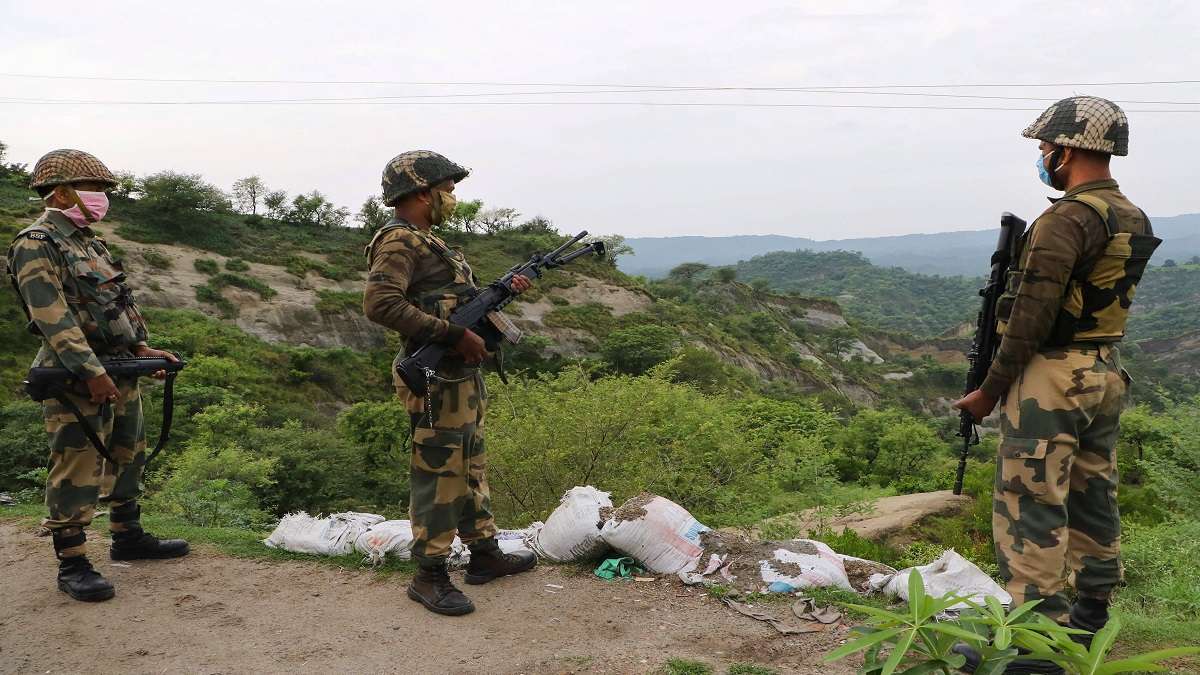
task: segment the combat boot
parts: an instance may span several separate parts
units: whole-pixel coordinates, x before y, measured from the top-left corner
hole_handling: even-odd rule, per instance
[[[1049,661],[1017,658],[1010,662],[1002,672],[1008,674],[1047,675],[1065,675],[1065,670],[1054,662]],[[975,673],[982,661],[982,655],[973,647],[965,643],[958,643],[950,650],[954,653],[962,655],[966,658],[965,664],[958,670],[965,673]]]
[[[537,560],[536,555],[530,551],[520,551],[512,553],[502,553],[494,537],[470,543],[471,557],[464,578],[467,584],[475,585],[487,583],[499,577],[515,574],[529,570],[536,566]]]
[[[407,590],[408,597],[422,604],[429,610],[435,613],[451,616],[463,615],[473,612],[475,608],[471,600],[455,587],[451,581],[444,562],[433,565],[422,564]]]
[[[177,539],[161,540],[143,530],[140,524],[140,507],[135,503],[127,503],[110,510],[109,516],[110,522],[124,528],[112,533],[112,545],[110,549],[110,559],[118,561],[144,559],[161,559],[181,557],[189,553],[189,546],[186,541]]]
[[[1072,639],[1086,648],[1090,649],[1094,634],[1100,630],[1107,624],[1109,616],[1108,608],[1109,604],[1108,599],[1102,599],[1083,597],[1078,597],[1071,608],[1068,627],[1088,631],[1087,635],[1071,635]]]
[[[59,570],[57,580],[58,588],[76,600],[95,602],[111,599],[116,594],[113,585],[94,569],[87,557],[82,552],[86,539],[82,528],[67,528],[53,532],[53,543],[59,563]],[[70,556],[63,553],[75,553],[70,549],[74,549],[80,552]]]

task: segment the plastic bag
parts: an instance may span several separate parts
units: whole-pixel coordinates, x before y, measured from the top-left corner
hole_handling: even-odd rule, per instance
[[[606,542],[615,549],[638,560],[649,571],[660,574],[673,574],[685,569],[695,567],[702,553],[699,535],[709,529],[698,521],[684,508],[665,498],[647,494],[643,494],[629,500],[613,513],[613,517],[604,524],[600,534]]]
[[[269,547],[296,552],[324,555],[342,555],[353,552],[356,540],[373,525],[385,521],[381,515],[352,512],[333,514],[325,518],[315,518],[304,512],[297,512],[283,517],[275,529],[263,543]]]
[[[359,536],[355,543],[355,549],[366,556],[366,560],[373,564],[380,564],[386,555],[401,559],[411,559],[412,554],[413,536],[410,520],[388,520],[376,524]]]
[[[531,547],[540,557],[559,562],[568,562],[599,557],[607,551],[608,547],[601,535],[600,529],[605,519],[601,514],[602,508],[606,512],[613,507],[609,493],[603,492],[592,486],[570,488],[563,496],[560,504],[536,533],[530,543]]]
[[[913,568],[920,571],[926,593],[934,597],[940,597],[950,592],[967,597],[974,602],[982,604],[987,596],[994,597],[1005,605],[1011,605],[1012,597],[975,565],[950,548],[933,562],[927,565],[904,569],[894,574],[873,574],[868,581],[868,586],[873,590],[908,600],[908,578]],[[969,606],[965,603],[959,603],[949,609],[964,609]]]
[[[841,557],[823,542],[799,539],[787,543],[773,552],[772,559],[760,561],[760,572],[762,580],[772,592],[791,592],[805,588],[834,586],[853,591]]]
[[[498,545],[503,553],[512,553],[520,551],[533,551],[531,543],[542,526],[542,522],[535,522],[525,529],[517,530],[498,530],[495,536]]]

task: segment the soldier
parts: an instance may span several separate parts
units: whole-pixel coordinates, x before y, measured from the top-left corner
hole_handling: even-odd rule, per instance
[[[498,577],[526,571],[537,563],[533,553],[503,554],[498,547],[485,474],[485,450],[482,430],[488,395],[479,368],[487,353],[483,339],[472,331],[446,321],[455,306],[467,299],[478,283],[462,253],[449,247],[430,230],[451,218],[455,209],[454,185],[468,175],[468,170],[431,151],[410,151],[397,156],[383,169],[383,202],[395,209],[394,219],[377,232],[366,250],[369,269],[363,311],[370,320],[402,334],[407,345],[396,360],[429,341],[453,346],[439,366],[425,398],[414,395],[392,369],[395,389],[410,414],[412,438],[410,515],[414,534],[413,556],[420,568],[407,592],[409,597],[439,615],[461,615],[474,611],[474,604],[451,583],[446,564],[456,534],[470,546],[471,557],[464,581],[480,585]],[[529,279],[517,276],[512,285],[517,293],[530,288]]]
[[[74,392],[65,395],[105,444],[113,461],[106,460],[88,439],[72,407],[54,399],[44,402],[44,416],[50,439],[50,468],[46,491],[47,516],[42,525],[50,530],[59,565],[58,587],[76,600],[101,601],[114,597],[113,585],[94,569],[85,554],[85,532],[99,503],[108,506],[112,540],[110,555],[113,560],[181,557],[189,551],[185,540],[159,540],[142,529],[137,501],[146,450],[139,388],[136,379],[113,381],[105,371],[104,361],[117,357],[157,357],[177,360],[174,355],[147,346],[147,330],[120,265],[91,227],[105,216],[109,205],[106,191],[117,185],[112,173],[96,157],[82,151],[63,149],[47,153],[33,167],[31,186],[46,203],[45,213],[17,236],[6,253],[10,279],[25,307],[31,329],[43,342],[33,365],[69,368],[79,382]]]
[[[1001,432],[995,481],[993,527],[998,565],[1015,604],[1039,599],[1038,611],[1058,622],[1093,632],[1107,624],[1109,599],[1121,577],[1116,446],[1119,418],[1130,378],[1121,365],[1116,344],[1122,339],[1135,288],[1159,242],[1146,215],[1123,195],[1109,172],[1110,157],[1127,155],[1128,121],[1118,105],[1101,98],[1077,96],[1054,103],[1022,135],[1040,141],[1036,167],[1042,182],[1064,193],[1034,223],[1020,243],[997,313],[1002,342],[983,386],[954,404],[982,421],[1001,402]],[[1061,672],[1057,665],[1023,658],[1013,663],[1007,672]],[[1077,598],[1072,604],[1064,590],[1072,573]]]

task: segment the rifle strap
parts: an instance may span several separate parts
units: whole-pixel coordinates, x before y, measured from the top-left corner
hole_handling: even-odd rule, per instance
[[[86,436],[103,458],[114,465],[118,464],[108,451],[105,445],[93,427],[87,420],[80,409],[63,391],[59,390],[54,396],[56,400],[73,414],[83,429]],[[105,403],[100,408],[102,418],[104,409],[109,403]]]
[[[168,440],[173,419],[174,401],[174,383],[177,376],[176,371],[167,374],[164,384],[164,393],[162,413],[162,422],[159,438],[154,449],[147,457],[143,467],[143,472],[150,463],[164,448]],[[60,390],[55,396],[56,400],[70,411],[81,425],[87,438],[105,460],[115,465],[119,464],[112,456],[94,428],[87,420],[78,406]],[[101,412],[110,404],[106,403],[101,408]]]

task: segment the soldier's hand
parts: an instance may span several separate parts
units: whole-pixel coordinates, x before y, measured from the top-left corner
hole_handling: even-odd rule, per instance
[[[467,329],[460,340],[455,346],[455,350],[463,357],[465,362],[469,365],[477,365],[482,363],[487,354],[486,344],[481,337],[469,329]]]
[[[954,403],[952,407],[969,412],[973,417],[976,422],[980,422],[989,415],[994,409],[997,403],[998,399],[990,396],[981,390],[976,390]]]
[[[101,404],[107,402],[113,402],[119,398],[119,392],[113,380],[106,373],[86,380],[84,381],[89,391],[91,403]]]
[[[520,294],[532,287],[532,283],[530,279],[523,275],[518,275],[513,278],[511,284],[512,289],[515,294]]]
[[[145,358],[163,358],[171,362],[178,362],[179,360],[176,355],[168,351],[155,349],[144,345],[137,348],[134,353],[136,357]],[[167,374],[166,370],[159,370],[151,376],[157,379],[165,379]]]

